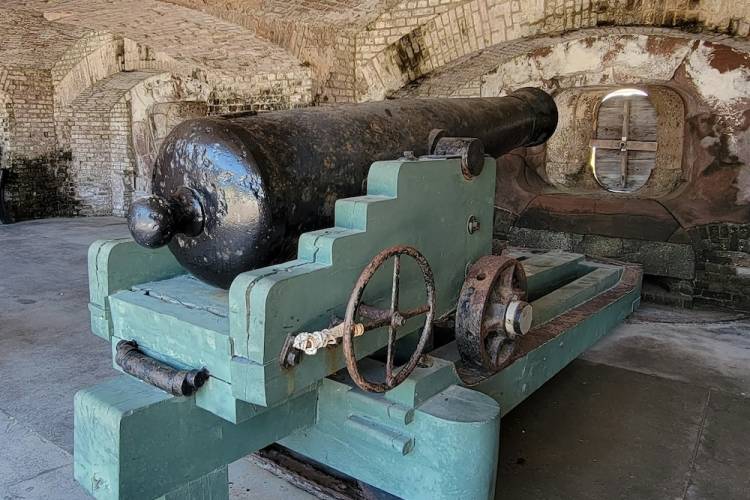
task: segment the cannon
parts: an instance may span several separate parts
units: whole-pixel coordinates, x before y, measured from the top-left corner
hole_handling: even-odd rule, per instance
[[[397,158],[407,151],[414,155],[465,151],[467,175],[474,164],[481,168],[484,152],[496,158],[517,147],[543,144],[554,131],[557,123],[556,105],[550,96],[539,89],[523,88],[505,97],[465,99],[416,99],[282,111],[236,118],[204,118],[183,122],[165,139],[155,163],[152,196],[135,201],[128,214],[129,226],[135,242],[153,249],[167,244],[180,263],[200,279],[226,289],[238,274],[292,257],[300,234],[332,224],[335,200],[360,194],[371,162]],[[450,137],[472,137],[474,142],[450,141]]]
[[[555,113],[540,91],[524,90],[507,98],[370,104],[337,113],[307,110],[241,119],[188,122],[176,132],[163,148],[153,197],[137,204],[131,221],[141,245],[130,239],[97,241],[89,248],[90,310],[93,333],[110,342],[114,365],[123,375],[77,393],[75,400],[75,477],[85,489],[99,499],[228,499],[227,464],[273,444],[370,486],[407,500],[491,499],[496,493],[500,419],[627,316],[640,304],[641,271],[638,266],[558,251],[511,248],[492,254],[496,171],[494,155],[523,144],[536,144],[552,132]],[[297,252],[289,261],[260,264],[268,259],[294,241]],[[244,250],[253,255],[246,260],[230,260],[216,253]],[[357,173],[368,154],[379,159]],[[316,228],[296,234],[309,224]]]

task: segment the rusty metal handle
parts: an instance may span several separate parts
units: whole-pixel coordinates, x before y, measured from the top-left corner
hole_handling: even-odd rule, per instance
[[[189,396],[196,392],[208,380],[209,374],[206,368],[198,370],[180,370],[153,358],[139,350],[136,341],[121,340],[116,347],[115,363],[127,373],[151,385],[177,396]]]

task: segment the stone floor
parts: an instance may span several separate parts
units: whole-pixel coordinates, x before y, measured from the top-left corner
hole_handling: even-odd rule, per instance
[[[714,311],[682,311],[645,305],[629,320],[504,418],[497,499],[749,499],[750,493],[750,321],[746,315]],[[111,218],[45,220],[0,227],[0,497],[4,499],[48,498],[64,500],[87,497],[72,479],[72,397],[78,390],[113,375],[108,344],[89,334],[87,304],[86,248],[92,240],[127,234],[122,220]],[[312,498],[308,495],[242,459],[230,467],[233,498]]]

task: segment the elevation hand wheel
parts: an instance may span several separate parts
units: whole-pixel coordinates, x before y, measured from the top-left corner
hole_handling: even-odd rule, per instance
[[[344,320],[343,348],[349,374],[357,385],[365,391],[382,393],[397,386],[407,378],[417,365],[432,331],[432,324],[435,313],[435,289],[432,271],[425,257],[413,247],[405,246],[395,246],[382,251],[374,257],[361,273],[350,296]],[[370,382],[360,374],[353,343],[354,336],[385,326],[388,326],[388,336],[385,383]],[[407,256],[415,260],[422,272],[428,303],[418,307],[404,311],[399,310],[399,297],[401,256]],[[377,270],[393,256],[393,272],[390,310],[380,309],[363,304],[361,300],[366,287]],[[407,320],[426,313],[425,323],[418,344],[409,361],[394,374],[394,354],[397,329],[405,324]],[[357,315],[363,318],[362,327],[355,329]]]

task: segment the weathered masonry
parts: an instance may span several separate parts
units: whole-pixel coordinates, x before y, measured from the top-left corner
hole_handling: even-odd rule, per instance
[[[417,96],[499,96],[531,84],[553,93],[560,110],[561,132],[546,146],[516,152],[499,160],[495,237],[500,241],[611,256],[644,264],[646,274],[645,294],[660,301],[689,306],[695,302],[747,308],[750,300],[748,240],[750,209],[748,102],[750,4],[728,0],[409,0],[381,2],[345,0],[333,5],[320,1],[137,0],[128,5],[94,0],[7,0],[0,11],[0,25],[5,36],[0,52],[0,221],[62,215],[124,215],[134,199],[150,191],[154,157],[163,139],[183,119],[225,113],[249,113],[306,106]]]

